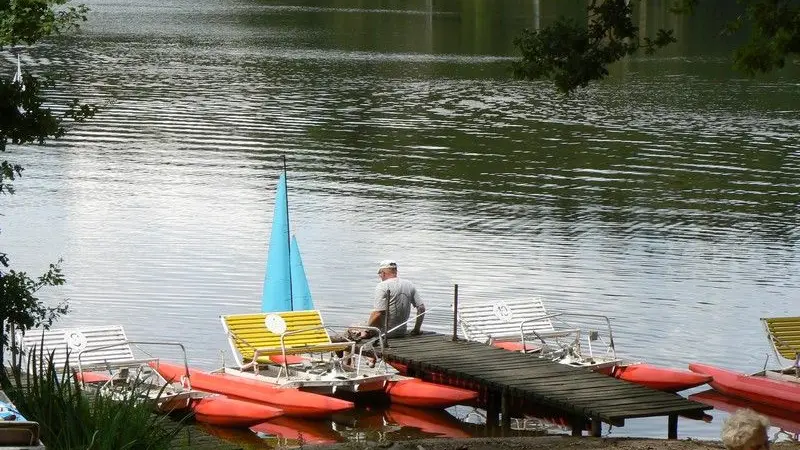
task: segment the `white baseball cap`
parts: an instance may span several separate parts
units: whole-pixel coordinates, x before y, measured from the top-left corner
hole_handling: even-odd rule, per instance
[[[392,260],[384,260],[382,261],[381,261],[379,266],[379,270],[386,269],[397,269],[397,265],[396,261]]]

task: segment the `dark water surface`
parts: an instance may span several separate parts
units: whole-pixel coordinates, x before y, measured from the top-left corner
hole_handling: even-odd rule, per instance
[[[732,12],[712,1],[693,18],[676,18],[652,4],[636,13],[642,28],[675,27],[680,42],[654,57],[638,57],[613,66],[610,79],[565,98],[548,83],[510,80],[511,41],[522,27],[545,24],[561,13],[581,18],[584,1],[441,1],[91,0],[89,21],[79,35],[22,54],[28,70],[68,69],[75,77],[69,92],[53,96],[59,101],[76,96],[104,106],[97,118],[72,128],[66,138],[42,147],[12,149],[4,156],[27,167],[14,195],[2,197],[2,242],[16,268],[37,275],[61,256],[69,284],[44,298],[70,297],[72,308],[64,326],[123,323],[130,337],[184,341],[194,366],[216,368],[227,346],[218,315],[258,310],[280,155],[288,155],[291,219],[300,243],[315,302],[330,325],[347,325],[367,318],[378,260],[396,258],[402,276],[414,280],[432,311],[425,328],[448,332],[453,284],[458,282],[462,301],[542,297],[549,308],[611,315],[620,354],[675,368],[697,360],[749,372],[761,368],[769,349],[758,318],[798,313],[800,169],[800,69],[797,65],[752,81],[730,70],[731,41],[717,38],[717,29]],[[610,435],[666,436],[665,419],[631,421]],[[680,436],[718,437],[721,414],[710,424],[680,419]],[[10,54],[2,72],[11,75]]]

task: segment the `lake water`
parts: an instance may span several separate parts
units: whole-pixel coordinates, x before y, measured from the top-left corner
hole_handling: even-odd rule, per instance
[[[16,269],[38,274],[62,256],[68,285],[41,294],[50,301],[69,297],[72,309],[62,326],[123,323],[130,337],[184,342],[193,366],[209,369],[219,366],[223,349],[230,356],[218,315],[259,310],[276,181],[286,154],[292,227],[299,241],[314,300],[329,325],[344,326],[367,318],[379,260],[397,259],[401,276],[414,280],[431,312],[424,328],[448,333],[453,285],[458,282],[461,302],[541,297],[549,308],[610,315],[619,354],[675,368],[696,360],[748,372],[761,369],[769,350],[759,317],[797,314],[799,285],[800,67],[792,63],[784,70],[751,81],[730,70],[731,42],[715,34],[730,12],[726,2],[705,2],[695,17],[674,18],[660,5],[635,11],[642,28],[675,27],[679,43],[654,56],[632,58],[612,67],[609,79],[565,98],[547,83],[511,80],[512,41],[521,28],[547,24],[561,13],[580,18],[585,1],[437,1],[270,0],[89,0],[90,18],[78,35],[23,52],[23,65],[34,72],[65,68],[75,77],[52,100],[62,103],[73,96],[103,106],[93,120],[73,126],[65,138],[41,147],[12,148],[3,156],[27,168],[14,196],[2,196],[2,244]],[[666,418],[630,421],[610,435],[666,436]],[[680,419],[679,436],[717,438],[722,413],[711,424]],[[13,73],[11,54],[4,54],[3,76]]]

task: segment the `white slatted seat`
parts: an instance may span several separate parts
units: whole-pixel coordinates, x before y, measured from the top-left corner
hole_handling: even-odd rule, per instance
[[[552,315],[549,316],[540,298],[531,299],[459,304],[457,314],[458,323],[463,334],[468,340],[486,343],[492,343],[498,341],[522,341],[530,339],[544,339],[574,336],[579,339],[580,329],[556,329],[551,320]]]
[[[52,358],[53,367],[58,371],[66,369],[84,384],[90,386],[102,393],[118,393],[132,390],[148,401],[152,401],[157,410],[164,412],[188,408],[192,399],[209,395],[192,391],[188,378],[188,364],[183,346],[178,343],[129,341],[121,324],[101,326],[64,329],[32,330],[20,339],[23,351],[29,356]],[[133,344],[177,346],[183,350],[186,375],[179,380],[166,380],[148,364],[158,362],[157,358],[136,359],[134,355]]]
[[[61,370],[69,359],[69,364],[73,370],[77,370],[80,354],[80,364],[83,371],[140,366],[154,359],[136,360],[133,351],[121,324],[102,326],[66,329],[36,330],[29,331],[22,339],[22,348],[29,356],[33,352],[48,358],[52,352],[52,358],[55,368]]]

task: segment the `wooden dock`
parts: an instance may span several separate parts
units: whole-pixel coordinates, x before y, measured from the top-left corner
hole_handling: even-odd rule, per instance
[[[460,340],[454,342],[449,335],[427,334],[391,340],[383,358],[389,362],[406,366],[410,375],[431,381],[478,390],[481,394],[482,405],[487,411],[487,425],[500,425],[505,429],[509,427],[512,414],[521,411],[546,411],[554,413],[567,421],[574,435],[580,435],[589,427],[593,436],[600,436],[602,422],[622,427],[626,419],[662,416],[667,416],[668,438],[676,440],[678,415],[694,419],[702,419],[705,411],[711,407],[674,394],[659,391],[580,368],[571,367],[532,355],[495,348],[484,344]]]

